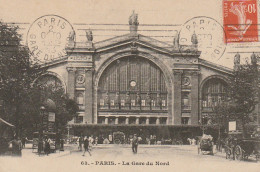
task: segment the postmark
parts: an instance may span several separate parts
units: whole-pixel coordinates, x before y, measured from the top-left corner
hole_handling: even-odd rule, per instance
[[[193,18],[189,20],[185,23],[183,24],[178,36],[179,38],[179,50],[181,54],[185,55],[188,53],[192,52],[192,48],[196,49],[199,51],[201,51],[200,58],[211,60],[215,61],[221,58],[225,51],[226,47],[226,45],[224,41],[225,39],[225,33],[223,28],[220,23],[219,23],[214,19],[209,17],[203,16],[199,16]],[[186,49],[182,47],[187,47]]]
[[[256,0],[243,0],[237,1],[239,0],[223,0],[223,19],[224,29],[226,33],[226,41],[227,43],[236,42],[256,42],[258,41],[257,8],[257,4]]]
[[[75,32],[72,25],[65,18],[55,15],[46,15],[40,17],[33,22],[30,27],[27,34],[27,44],[30,51],[32,55],[33,60],[42,63],[50,62],[55,60],[60,59],[67,55],[65,48],[68,47],[73,48],[75,45]]]

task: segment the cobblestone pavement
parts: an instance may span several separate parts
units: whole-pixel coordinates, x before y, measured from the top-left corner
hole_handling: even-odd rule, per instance
[[[32,149],[24,149],[22,157],[9,157],[11,156],[0,157],[0,172],[33,172],[44,171],[48,172],[71,171],[75,172],[86,171],[132,171],[136,172],[141,171],[176,171],[180,172],[185,171],[194,172],[198,171],[203,172],[210,171],[226,171],[231,172],[236,171],[242,171],[255,172],[260,171],[260,162],[257,162],[252,158],[247,161],[240,161],[226,160],[224,153],[215,152],[214,156],[208,155],[198,155],[197,147],[188,145],[181,146],[169,145],[171,146],[163,145],[139,145],[137,154],[133,154],[130,145],[102,145],[94,146],[91,151],[92,155],[91,157],[87,152],[84,157],[81,152],[78,150],[76,145],[70,145],[66,147],[65,151],[53,153],[48,156],[40,156],[35,153],[32,153]]]

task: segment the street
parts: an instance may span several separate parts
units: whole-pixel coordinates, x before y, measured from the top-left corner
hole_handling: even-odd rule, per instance
[[[31,150],[27,144],[27,148],[23,150],[22,157],[9,157],[11,156],[0,157],[0,171],[3,172],[28,172],[45,171],[49,172],[64,171],[122,171],[156,171],[160,170],[165,171],[171,170],[172,171],[219,171],[245,171],[245,169],[249,172],[259,171],[260,167],[260,162],[256,162],[252,157],[247,161],[241,161],[227,160],[224,153],[215,152],[214,156],[208,155],[198,155],[197,150],[197,146],[183,145],[139,145],[137,154],[133,154],[130,145],[99,145],[92,148],[92,157],[87,153],[82,157],[82,152],[78,151],[76,145],[67,146],[64,152],[58,152],[48,155],[50,156],[43,155],[39,156]]]

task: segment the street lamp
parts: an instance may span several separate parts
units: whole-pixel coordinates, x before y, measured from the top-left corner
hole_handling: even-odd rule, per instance
[[[40,109],[41,125],[39,133],[39,137],[38,148],[38,153],[40,154],[43,150],[43,120],[44,116],[45,108],[44,106],[41,106]]]

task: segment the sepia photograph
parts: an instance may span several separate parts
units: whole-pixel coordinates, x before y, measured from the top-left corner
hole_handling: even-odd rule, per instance
[[[0,0],[0,172],[49,172],[90,171],[97,172],[138,171],[219,172],[256,172],[260,171],[260,40],[259,32],[260,0],[105,0],[14,0],[10,1]]]

